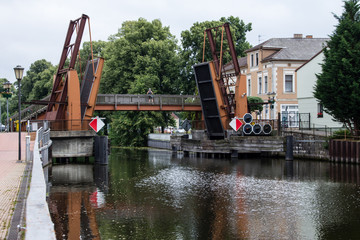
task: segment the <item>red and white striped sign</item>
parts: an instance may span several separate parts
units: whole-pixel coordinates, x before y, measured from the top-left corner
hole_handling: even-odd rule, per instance
[[[235,118],[230,122],[230,126],[236,131],[238,131],[243,124],[240,120],[241,119]]]
[[[94,118],[89,124],[90,127],[96,132],[100,131],[103,126],[105,125],[103,121],[102,121],[98,116]]]

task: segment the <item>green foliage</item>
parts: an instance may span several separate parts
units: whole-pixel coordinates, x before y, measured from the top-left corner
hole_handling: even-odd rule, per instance
[[[56,67],[46,60],[42,59],[43,60],[38,60],[32,63],[29,69],[21,82],[21,94],[22,98],[21,101],[39,100],[47,96],[51,93],[53,82],[53,77],[56,72]]]
[[[170,32],[168,27],[163,27],[161,21],[157,19],[150,22],[142,18],[135,21],[127,21],[123,23],[117,34],[111,36],[104,50],[104,55],[106,59],[100,89],[100,91],[106,93],[129,94],[145,94],[150,87],[155,94],[174,94],[178,93],[176,88],[174,82],[179,76],[180,69],[179,66],[180,59],[177,53],[179,49],[175,38]],[[153,127],[158,126],[164,127],[174,123],[170,117],[169,113],[151,112],[123,112],[112,115],[112,119],[110,137],[115,145],[128,146],[142,146],[146,144],[147,135],[152,131]]]
[[[179,77],[179,65],[180,59],[177,54],[178,48],[175,38],[170,32],[168,27],[163,27],[159,19],[149,22],[142,18],[137,21],[127,21],[123,23],[117,34],[111,36],[110,41],[105,48],[104,53],[106,59],[102,81],[100,89],[100,92],[125,94],[130,93],[145,94],[149,87],[156,94],[166,93],[171,94],[178,93],[173,83]]]
[[[360,28],[359,5],[357,0],[349,0],[344,2],[344,13],[340,16],[334,16],[338,21],[338,25],[328,41],[327,46],[324,50],[325,61],[322,65],[322,73],[318,75],[314,95],[320,102],[324,106],[324,110],[337,120],[345,123],[354,135],[359,135],[360,119],[360,60],[359,56],[360,50]]]
[[[236,52],[238,57],[245,56],[244,51],[252,46],[246,41],[246,33],[251,31],[251,23],[246,24],[237,17],[231,16],[227,18],[223,17],[216,21],[212,21],[198,22],[194,23],[190,30],[183,31],[181,34],[182,51],[180,52],[182,60],[181,82],[178,85],[180,90],[185,94],[193,94],[195,91],[195,80],[192,65],[202,62],[203,52],[204,33],[205,29],[216,27],[220,26],[229,21]],[[211,61],[212,58],[208,40],[206,40],[205,57],[205,61]],[[213,33],[217,43],[220,44],[221,40],[221,28],[219,33]],[[227,63],[231,59],[228,53],[224,55],[224,63]],[[225,44],[224,49],[228,48]],[[220,49],[219,45],[216,49]]]
[[[117,112],[112,115],[111,125],[111,129],[109,135],[113,144],[116,146],[130,146],[135,147],[142,146],[146,145],[147,141],[147,135],[152,132],[153,127],[158,123],[156,120],[160,113],[150,112],[142,112],[130,111],[128,112]]]
[[[345,130],[338,130],[334,132],[333,133],[331,137],[330,135],[330,139],[343,139],[347,137],[352,137],[352,136],[351,132],[347,129],[343,129]]]
[[[261,111],[259,112],[263,111],[263,105],[261,104],[254,105],[250,105],[250,104],[255,103],[262,103],[264,102],[262,98],[254,96],[250,96],[247,98],[248,100],[250,112],[254,112],[256,110]]]
[[[353,136],[351,132],[347,129],[342,129],[335,131],[331,136],[327,137],[325,143],[324,141],[323,145],[325,149],[329,149],[329,141],[332,139],[340,139],[353,138]]]
[[[84,42],[81,50],[80,51],[80,59],[76,62],[76,66],[75,67],[77,71],[79,76],[79,80],[81,81],[86,68],[87,61],[91,59],[91,46],[90,42]],[[100,41],[93,41],[92,43],[93,55],[94,59],[98,57],[104,57],[104,50],[107,44],[107,42],[99,40]]]

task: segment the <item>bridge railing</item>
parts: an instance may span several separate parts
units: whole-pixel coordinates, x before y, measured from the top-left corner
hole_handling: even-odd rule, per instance
[[[150,99],[150,96],[146,94],[98,94],[96,104],[103,105],[140,105],[138,104],[145,105],[179,105],[183,106],[188,105],[200,105],[200,100],[199,96],[195,95],[152,95],[152,99]]]

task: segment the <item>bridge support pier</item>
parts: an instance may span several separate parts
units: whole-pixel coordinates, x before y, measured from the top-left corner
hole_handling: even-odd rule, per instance
[[[94,139],[95,147],[94,145],[95,159],[95,163],[102,164],[108,164],[108,137],[106,136],[95,136]]]

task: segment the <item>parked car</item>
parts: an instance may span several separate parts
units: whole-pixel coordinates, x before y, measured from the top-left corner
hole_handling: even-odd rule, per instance
[[[5,131],[6,128],[5,125],[1,125],[1,131]]]

